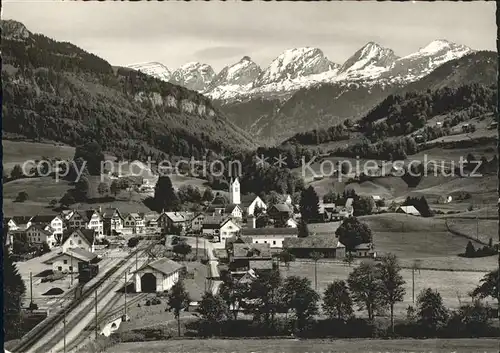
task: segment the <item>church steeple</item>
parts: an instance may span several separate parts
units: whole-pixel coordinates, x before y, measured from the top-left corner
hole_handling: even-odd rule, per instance
[[[229,193],[230,203],[239,205],[241,203],[240,192],[240,184],[238,179],[237,177],[233,180],[231,177],[231,181],[229,187]]]

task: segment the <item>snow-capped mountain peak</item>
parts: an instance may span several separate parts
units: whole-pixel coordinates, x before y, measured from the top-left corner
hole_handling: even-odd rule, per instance
[[[241,60],[234,64],[229,66],[224,67],[221,71],[212,81],[207,91],[209,91],[217,87],[226,86],[242,86],[251,85],[260,75],[262,71],[260,67],[247,56],[244,56]]]
[[[129,64],[128,68],[136,70],[148,75],[155,77],[163,81],[168,82],[170,79],[172,74],[170,70],[164,65],[158,62],[148,62],[146,63],[142,63],[130,65]]]
[[[343,64],[338,73],[358,71],[375,67],[382,68],[387,68],[391,66],[398,57],[395,55],[393,50],[385,48],[374,42],[369,42],[360,49]]]
[[[172,83],[180,85],[192,90],[200,91],[204,91],[208,86],[215,76],[215,73],[213,69],[210,65],[204,64],[197,62],[191,62],[183,65],[173,73],[170,80]]]
[[[333,69],[338,66],[328,60],[320,49],[309,47],[304,47],[285,50],[281,55],[274,59],[255,84],[255,86],[261,86],[286,80],[290,80],[311,75],[322,73]]]

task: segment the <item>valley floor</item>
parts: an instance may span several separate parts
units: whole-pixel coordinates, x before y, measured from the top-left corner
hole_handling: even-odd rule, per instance
[[[160,352],[179,353],[195,352],[200,353],[216,352],[220,353],[227,352],[239,352],[270,353],[285,352],[289,353],[310,352],[348,352],[352,353],[385,352],[422,352],[445,353],[454,352],[459,353],[498,352],[498,341],[494,339],[433,339],[421,340],[409,339],[387,340],[358,339],[354,340],[325,340],[313,339],[309,340],[287,339],[249,339],[235,340],[213,339],[204,340],[194,339],[181,340],[156,341],[146,342],[122,343],[107,349],[107,353],[141,353],[145,352],[152,353]]]

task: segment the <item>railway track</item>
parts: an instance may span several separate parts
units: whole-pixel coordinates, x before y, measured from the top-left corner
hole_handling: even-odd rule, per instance
[[[126,257],[113,267],[98,281],[89,287],[84,289],[80,298],[74,300],[66,307],[62,310],[44,320],[25,336],[18,345],[11,351],[17,353],[23,353],[31,350],[41,339],[46,337],[52,329],[63,321],[65,317],[72,314],[72,311],[94,295],[91,295],[114,275],[126,264],[134,257],[136,253],[143,251],[145,252],[158,243],[152,240],[151,243],[132,252]],[[60,341],[56,331],[55,337],[47,343],[43,344],[36,350],[45,353],[51,351],[52,347],[50,346],[56,339]],[[86,305],[84,310],[82,310],[83,314],[87,314],[93,307],[92,300],[90,305]],[[73,323],[73,327],[78,321],[78,312],[69,324]],[[106,289],[112,287],[115,281],[106,284]],[[101,301],[106,292],[101,291]],[[69,330],[72,328],[67,325],[65,329]],[[125,271],[129,271],[129,267],[126,267]]]

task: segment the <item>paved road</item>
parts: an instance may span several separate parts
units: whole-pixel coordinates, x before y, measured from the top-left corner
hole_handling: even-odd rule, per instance
[[[206,249],[207,254],[209,260],[207,265],[209,270],[209,274],[208,277],[213,278],[220,278],[220,275],[218,267],[219,262],[217,258],[214,253],[214,246],[211,242],[204,238],[199,237],[198,240],[198,249]],[[213,294],[216,295],[218,292],[222,283],[220,280],[216,280],[210,279],[210,287]],[[197,241],[196,237],[183,237],[186,241],[192,248],[196,248]]]

